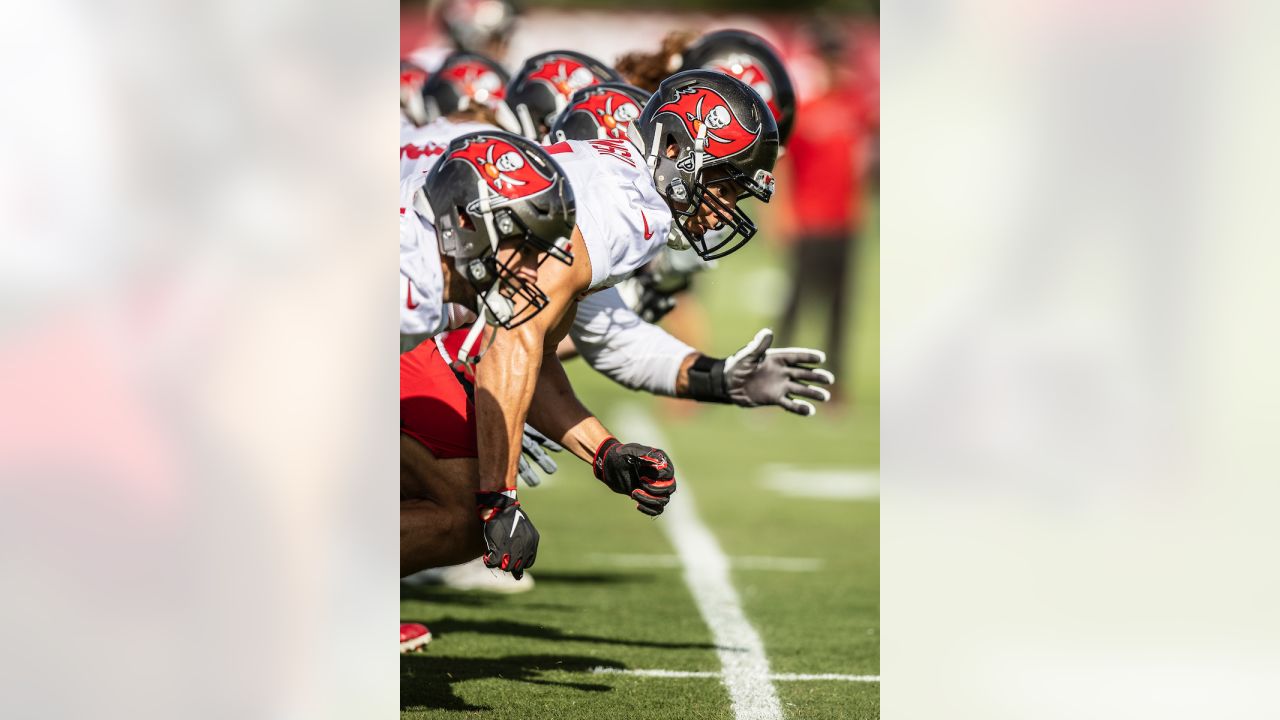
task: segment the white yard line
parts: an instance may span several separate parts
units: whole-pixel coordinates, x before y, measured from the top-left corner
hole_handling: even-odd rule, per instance
[[[684,578],[705,622],[711,630],[723,671],[719,676],[729,695],[736,720],[780,720],[783,716],[780,702],[773,684],[767,658],[759,634],[746,618],[738,596],[729,578],[729,561],[714,536],[699,518],[691,488],[686,484],[680,486],[656,524],[662,529],[677,552],[685,569]],[[616,429],[628,440],[664,447],[668,444],[661,430],[641,411],[635,408],[626,408],[616,417]],[[677,479],[681,473],[677,464]]]
[[[880,493],[879,474],[877,470],[845,470],[810,468],[774,464],[763,466],[760,470],[760,484],[767,489],[787,496],[812,499],[843,501],[859,501],[878,500]]]
[[[814,558],[756,556],[731,556],[728,561],[733,569],[790,572],[816,572],[824,566],[824,559]],[[640,568],[681,568],[681,558],[673,554],[643,554],[593,553],[587,556],[591,560],[618,566]]]
[[[708,671],[685,671],[658,669],[623,669],[603,667],[594,667],[590,672],[594,674],[613,674],[643,677],[666,678],[721,678],[724,673]],[[774,681],[839,681],[876,683],[880,682],[880,675],[856,675],[827,673],[815,674],[776,673],[769,676]]]

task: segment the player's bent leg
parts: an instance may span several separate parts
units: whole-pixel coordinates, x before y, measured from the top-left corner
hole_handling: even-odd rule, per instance
[[[476,510],[474,493],[478,482],[478,466],[476,458],[437,459],[423,444],[401,434],[401,507],[400,518],[401,540],[401,577],[429,568],[458,564],[480,556],[484,553],[483,527]]]

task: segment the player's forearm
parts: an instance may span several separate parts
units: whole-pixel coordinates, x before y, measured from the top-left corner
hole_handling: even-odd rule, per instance
[[[542,332],[531,323],[511,331],[499,331],[497,337],[477,367],[475,393],[477,446],[478,450],[479,490],[486,491],[514,489],[516,472],[525,420],[536,385],[542,359]]]
[[[725,376],[725,361],[694,351],[689,354],[682,360],[675,382],[675,396],[695,400],[700,402],[731,403]]]
[[[590,296],[581,302],[569,334],[583,357],[593,368],[626,387],[669,396],[676,393],[676,380],[682,363],[694,349],[658,327],[644,321],[625,304],[615,288]]]
[[[592,461],[596,450],[610,435],[608,431],[577,398],[560,362],[553,355],[544,358],[528,416],[528,422],[539,431],[588,463]]]
[[[701,354],[695,351],[688,354],[682,361],[678,370],[675,382],[675,397],[685,398],[689,397],[689,371],[695,361]]]

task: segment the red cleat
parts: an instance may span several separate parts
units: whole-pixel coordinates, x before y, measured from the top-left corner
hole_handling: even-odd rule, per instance
[[[401,623],[400,628],[400,650],[402,654],[416,651],[425,647],[432,639],[431,633],[425,625],[417,623]]]

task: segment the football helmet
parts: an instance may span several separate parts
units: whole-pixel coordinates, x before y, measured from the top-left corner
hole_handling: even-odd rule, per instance
[[[442,254],[452,259],[456,267],[477,291],[482,316],[490,323],[510,330],[528,320],[549,303],[544,292],[517,275],[518,255],[502,263],[495,254],[501,243],[514,242],[518,248],[538,253],[538,266],[549,256],[568,265],[572,264],[571,239],[575,223],[575,204],[572,190],[561,168],[536,144],[513,134],[495,130],[465,134],[453,140],[427,176],[423,193],[417,197],[425,199],[427,215],[433,219]]]
[[[500,65],[491,59],[479,54],[467,52],[455,52],[448,56],[438,70],[427,79],[421,90],[425,123],[480,104],[494,111],[500,125],[513,132],[518,127],[510,110],[503,101],[509,76]]]
[[[772,113],[778,127],[780,144],[785,146],[795,118],[796,100],[793,85],[778,52],[760,36],[741,30],[721,30],[702,36],[683,53],[683,70],[702,68],[721,71],[739,79],[761,95]]]
[[[494,44],[508,39],[514,30],[518,16],[518,8],[509,0],[443,0],[439,6],[439,15],[446,32],[458,48],[474,52],[486,52]]]
[[[756,233],[757,227],[735,202],[750,196],[768,203],[774,191],[773,169],[779,150],[778,128],[763,99],[754,90],[730,75],[710,70],[687,70],[664,79],[631,128],[632,141],[643,151],[657,190],[668,202],[678,231],[667,241],[675,248],[686,242],[705,260],[726,256],[741,247]],[[705,202],[719,215],[721,225],[704,234],[691,229],[690,224]],[[709,189],[727,187],[737,199],[729,204]]]
[[[564,110],[557,115],[550,131],[550,139],[554,142],[566,140],[590,140],[612,138],[627,139],[630,125],[639,115],[651,94],[630,84],[615,82],[605,82],[580,89],[573,94]]]
[[[425,112],[421,90],[427,78],[427,72],[414,64],[402,59],[400,63],[400,107],[405,116],[415,124],[422,125],[425,121]]]
[[[507,86],[506,102],[514,112],[524,136],[538,142],[546,136],[555,118],[568,104],[573,93],[585,87],[605,82],[622,82],[622,78],[611,68],[600,61],[578,52],[559,50],[537,54],[527,59]]]

